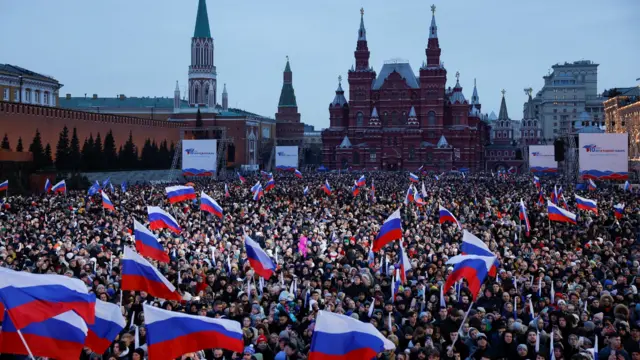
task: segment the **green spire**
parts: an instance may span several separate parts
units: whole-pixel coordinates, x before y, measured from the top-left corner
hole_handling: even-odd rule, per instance
[[[289,59],[287,55],[287,61],[285,69],[283,73],[283,84],[279,101],[279,107],[297,107],[297,104],[294,89],[292,85],[292,72],[290,66]]]
[[[197,15],[195,28],[193,38],[211,38],[210,28],[209,25],[207,9],[206,4],[206,0],[199,0]]]
[[[284,72],[289,72],[290,74],[291,70],[289,60],[287,55],[287,60]]]

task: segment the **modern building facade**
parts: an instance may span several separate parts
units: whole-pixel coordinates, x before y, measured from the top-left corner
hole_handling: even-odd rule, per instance
[[[538,91],[533,99],[534,113],[542,124],[542,142],[550,143],[564,132],[572,131],[579,120],[580,114],[587,112],[591,118],[591,126],[600,126],[604,123],[603,102],[604,98],[597,93],[597,70],[598,64],[588,60],[582,60],[568,63],[552,65],[552,69],[547,75],[543,76],[544,82],[542,89]],[[528,112],[528,102],[523,105],[523,113]]]
[[[34,72],[15,65],[5,64],[0,64],[0,100],[2,101],[55,107],[58,106],[58,101],[59,89],[63,86],[59,81],[52,77]]]
[[[355,64],[348,73],[349,101],[345,96],[340,77],[333,101],[329,105],[330,126],[323,131],[323,163],[328,168],[378,169],[389,170],[409,169],[414,170],[422,166],[426,169],[440,171],[465,168],[475,170],[482,170],[484,161],[484,146],[489,140],[489,128],[482,113],[476,86],[470,101],[463,95],[459,73],[456,74],[456,85],[452,88],[446,88],[447,72],[440,59],[441,51],[439,43],[435,14],[435,6],[431,6],[433,13],[429,30],[426,58],[416,75],[408,62],[400,60],[386,61],[377,75],[369,63],[370,54],[362,9],[354,59]]]

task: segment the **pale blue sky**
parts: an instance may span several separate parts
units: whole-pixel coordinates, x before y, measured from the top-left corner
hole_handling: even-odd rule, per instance
[[[276,113],[286,55],[290,55],[295,90],[302,120],[319,128],[328,126],[328,105],[333,98],[338,75],[345,77],[352,64],[360,17],[359,10],[363,5],[372,66],[378,73],[385,59],[398,58],[408,59],[416,73],[424,59],[430,20],[430,1],[336,0],[314,1],[286,0],[261,1],[239,0],[230,1],[208,0],[207,4],[214,43],[219,85],[218,103],[223,83],[227,83],[231,105],[269,116]],[[633,86],[640,75],[640,0],[564,0],[518,1],[508,0],[466,1],[434,0],[437,7],[436,16],[443,62],[448,71],[448,86],[455,84],[454,74],[459,71],[465,96],[469,98],[476,77],[483,112],[498,111],[501,89],[505,87],[510,116],[520,120],[525,96],[522,89],[531,86],[536,92],[543,84],[542,77],[554,63],[586,59],[599,63],[598,91],[613,87]],[[73,0],[42,0],[22,1],[0,0],[0,63],[14,64],[55,77],[64,84],[60,94],[114,96],[121,93],[131,96],[172,96],[176,79],[184,90],[190,57],[190,38],[193,33],[198,0],[121,0],[99,1]]]

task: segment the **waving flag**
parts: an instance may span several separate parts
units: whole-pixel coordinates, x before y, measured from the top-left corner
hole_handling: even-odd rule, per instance
[[[621,219],[624,215],[624,211],[625,205],[621,203],[620,203],[613,206],[614,212],[616,219]]]
[[[326,182],[322,185],[322,189],[327,195],[331,195],[332,191],[332,190],[327,180],[324,181]]]
[[[245,235],[245,248],[247,252],[247,256],[249,263],[255,272],[257,274],[263,278],[268,279],[272,276],[276,268],[276,266],[273,262],[271,258],[263,251],[258,243],[257,243],[247,235]]]
[[[0,191],[8,191],[8,182],[9,184],[8,180],[6,180],[0,183]]]
[[[554,191],[551,193],[550,200],[552,203],[557,205],[558,203],[558,194],[557,185],[554,185]]]
[[[458,229],[462,229],[461,225],[455,217],[450,211],[445,208],[441,206],[439,206],[439,223],[442,224],[446,222],[451,222],[457,225]]]
[[[52,187],[52,191],[55,193],[64,193],[66,194],[67,189],[65,180],[63,180],[59,182]]]
[[[170,300],[175,300],[180,301],[182,298],[175,288],[157,269],[141,256],[128,247],[124,246],[124,255],[122,263],[122,281],[121,286],[122,290],[137,291],[144,291],[155,297]]]
[[[85,346],[91,348],[93,352],[100,354],[104,354],[111,344],[126,325],[119,306],[111,303],[96,300],[95,311],[95,323],[88,326],[88,331]]]
[[[230,193],[228,187],[228,186],[225,182],[225,195],[223,195],[227,198],[231,197],[230,196]]]
[[[533,176],[533,182],[536,188],[539,189],[540,189],[541,185],[540,179],[536,176]]]
[[[524,204],[522,198],[520,202],[519,212],[519,216],[520,220],[524,223],[525,227],[525,232],[526,236],[529,236],[530,230],[530,223],[526,212],[526,208]]]
[[[297,178],[302,179],[303,177],[302,173],[297,169],[295,169],[294,174]]]
[[[366,184],[366,179],[364,175],[361,175],[357,182],[357,186],[362,187],[364,187]]]
[[[413,186],[410,185],[408,189],[405,197],[404,204],[407,205],[412,202],[413,202],[415,197],[414,194]]]
[[[221,206],[212,198],[202,191],[200,195],[201,197],[201,201],[200,210],[210,213],[215,216],[221,219],[223,218],[223,210]]]
[[[95,184],[90,187],[88,191],[88,195],[91,196],[95,195],[97,193],[101,190],[99,183],[96,180]]]
[[[495,256],[461,255],[457,255],[448,260],[446,264],[449,265],[454,265],[453,272],[448,276],[442,291],[445,292],[456,282],[462,279],[467,280],[474,302],[476,299],[481,287],[496,259]]]
[[[400,210],[399,208],[391,214],[384,223],[381,228],[373,244],[373,251],[376,252],[383,248],[387,244],[391,242],[402,238],[402,230],[400,214]]]
[[[388,350],[394,350],[396,345],[387,339],[370,323],[366,323],[347,316],[320,310],[318,314],[309,351],[308,360],[324,360],[328,359],[337,360],[369,360],[377,357],[378,354]]]
[[[359,193],[360,191],[357,182],[354,181],[354,185],[351,190],[353,196],[356,197]]]
[[[33,323],[41,322],[71,310],[82,317],[86,323],[93,324],[95,319],[95,295],[88,293],[87,287],[81,280],[60,275],[46,274],[36,274],[15,271],[0,267],[0,301],[4,306],[15,327],[20,330]]]
[[[103,181],[102,186],[102,188],[106,188],[110,182],[110,177],[107,178],[107,179]]]
[[[265,186],[264,191],[267,192],[275,188],[275,182],[273,177],[270,177]]]
[[[465,229],[463,232],[463,238],[461,248],[462,255],[495,256],[486,245],[486,244],[474,235]],[[489,276],[495,277],[497,274],[497,268],[499,264],[497,257],[489,270]]]
[[[414,198],[415,202],[418,206],[422,206],[426,205],[426,203],[423,198],[421,194],[420,193],[416,191],[415,197]]]
[[[264,193],[263,189],[260,183],[258,183],[256,188],[255,184],[254,186],[255,190],[253,191],[253,195],[252,197],[254,201],[258,201],[263,197]]]
[[[304,190],[303,188],[303,195],[306,196],[308,195],[309,191],[309,190],[308,186],[305,186]]]
[[[540,189],[538,200],[538,204],[539,206],[543,206],[544,204],[544,193],[542,189]]]
[[[147,346],[150,359],[170,359],[179,358],[184,354],[194,352],[208,348],[220,348],[231,351],[241,353],[244,345],[242,329],[240,323],[234,320],[210,318],[203,316],[188,315],[183,313],[169,311],[145,304],[143,306],[147,336]]]
[[[237,172],[237,174],[238,178],[242,185],[243,184],[246,182],[246,179]]]
[[[370,200],[373,204],[374,203],[376,202],[375,193],[375,188],[374,181],[372,178],[372,183],[370,191]]]
[[[50,178],[47,178],[44,186],[44,192],[47,193],[51,190],[52,185],[49,179]]]
[[[400,250],[399,255],[399,265],[400,277],[402,284],[406,284],[407,280],[407,272],[412,269],[411,263],[407,255],[402,243],[402,241],[400,238],[399,243]]]
[[[588,190],[593,191],[595,191],[597,188],[597,186],[595,182],[591,179],[589,179],[588,182]]]
[[[123,181],[121,184],[121,191],[124,193],[126,193],[127,188],[127,184],[126,181]]]
[[[41,322],[33,323],[20,330],[23,338],[34,356],[61,359],[79,359],[86,340],[88,328],[82,318],[72,311],[68,311],[51,318],[47,319]],[[30,355],[23,343],[16,327],[12,321],[14,319],[6,318],[2,325],[2,330],[0,338],[0,352],[4,354],[9,354]]]
[[[396,297],[400,290],[401,283],[400,270],[396,269],[393,281],[392,288],[392,295],[391,299],[394,303],[396,301]],[[388,325],[391,326],[391,324]]]
[[[623,189],[625,192],[630,190],[630,184],[628,180],[626,181],[625,181]]]
[[[267,172],[263,170],[260,170],[261,175],[266,179],[268,179],[270,176],[271,175]]]
[[[196,199],[196,196],[194,188],[190,186],[171,186],[166,188],[166,193],[170,203],[172,204],[183,201]]]
[[[426,199],[428,196],[424,183],[425,182],[422,182],[421,193],[423,198]]]
[[[170,263],[169,255],[165,252],[163,246],[158,241],[157,237],[143,225],[134,219],[134,230],[135,246],[140,255],[165,263]]]
[[[575,194],[574,194],[578,210],[579,209],[587,211],[590,211],[598,215],[597,202],[597,201],[581,197]]]
[[[561,222],[565,222],[575,224],[577,224],[576,219],[576,215],[568,211],[563,209],[548,201],[547,205],[548,207],[548,216],[550,221]]]
[[[105,192],[101,192],[102,202],[103,208],[111,211],[115,211],[115,208],[113,204]]]
[[[418,176],[410,172],[409,175],[409,179],[410,181],[415,183],[419,182],[419,180]]]
[[[261,189],[262,187],[260,182],[258,181],[257,183],[252,186],[250,190],[252,191],[250,192],[254,192],[258,189]]]
[[[148,213],[149,229],[154,230],[166,228],[179,235],[182,230],[178,224],[177,220],[171,215],[160,208],[155,206],[147,206]]]

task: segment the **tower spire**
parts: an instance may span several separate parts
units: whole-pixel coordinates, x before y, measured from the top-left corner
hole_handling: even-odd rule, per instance
[[[431,7],[432,15],[431,26],[430,24],[428,43],[426,51],[427,59],[427,67],[433,68],[437,68],[441,66],[440,60],[441,48],[440,50],[437,31],[437,27],[435,17],[435,12],[436,8],[434,4]]]
[[[360,26],[358,34],[358,41],[366,41],[366,30],[364,24],[363,15],[364,17],[364,10],[362,7],[360,10],[361,15],[361,19]]]
[[[509,119],[507,109],[505,97],[506,90],[502,89],[501,94],[502,92],[502,97],[500,109],[499,113],[498,120],[507,120]]]
[[[436,6],[432,4],[431,8],[432,14],[432,18],[430,28],[429,38],[436,38],[438,37],[437,32],[437,27],[435,17]]]
[[[286,56],[287,62],[283,74],[283,86],[281,92],[279,103],[279,107],[297,107],[296,99],[294,91],[292,84],[292,73],[288,56]]]
[[[207,9],[206,4],[206,0],[199,0],[197,15],[194,33],[193,38],[211,38]]]
[[[225,111],[229,110],[228,109],[228,95],[226,87],[226,82],[223,86],[222,99],[222,109]]]
[[[474,77],[474,87],[472,96],[471,101],[472,99],[471,103],[472,105],[476,105],[479,104],[479,98],[476,84],[476,80]]]

